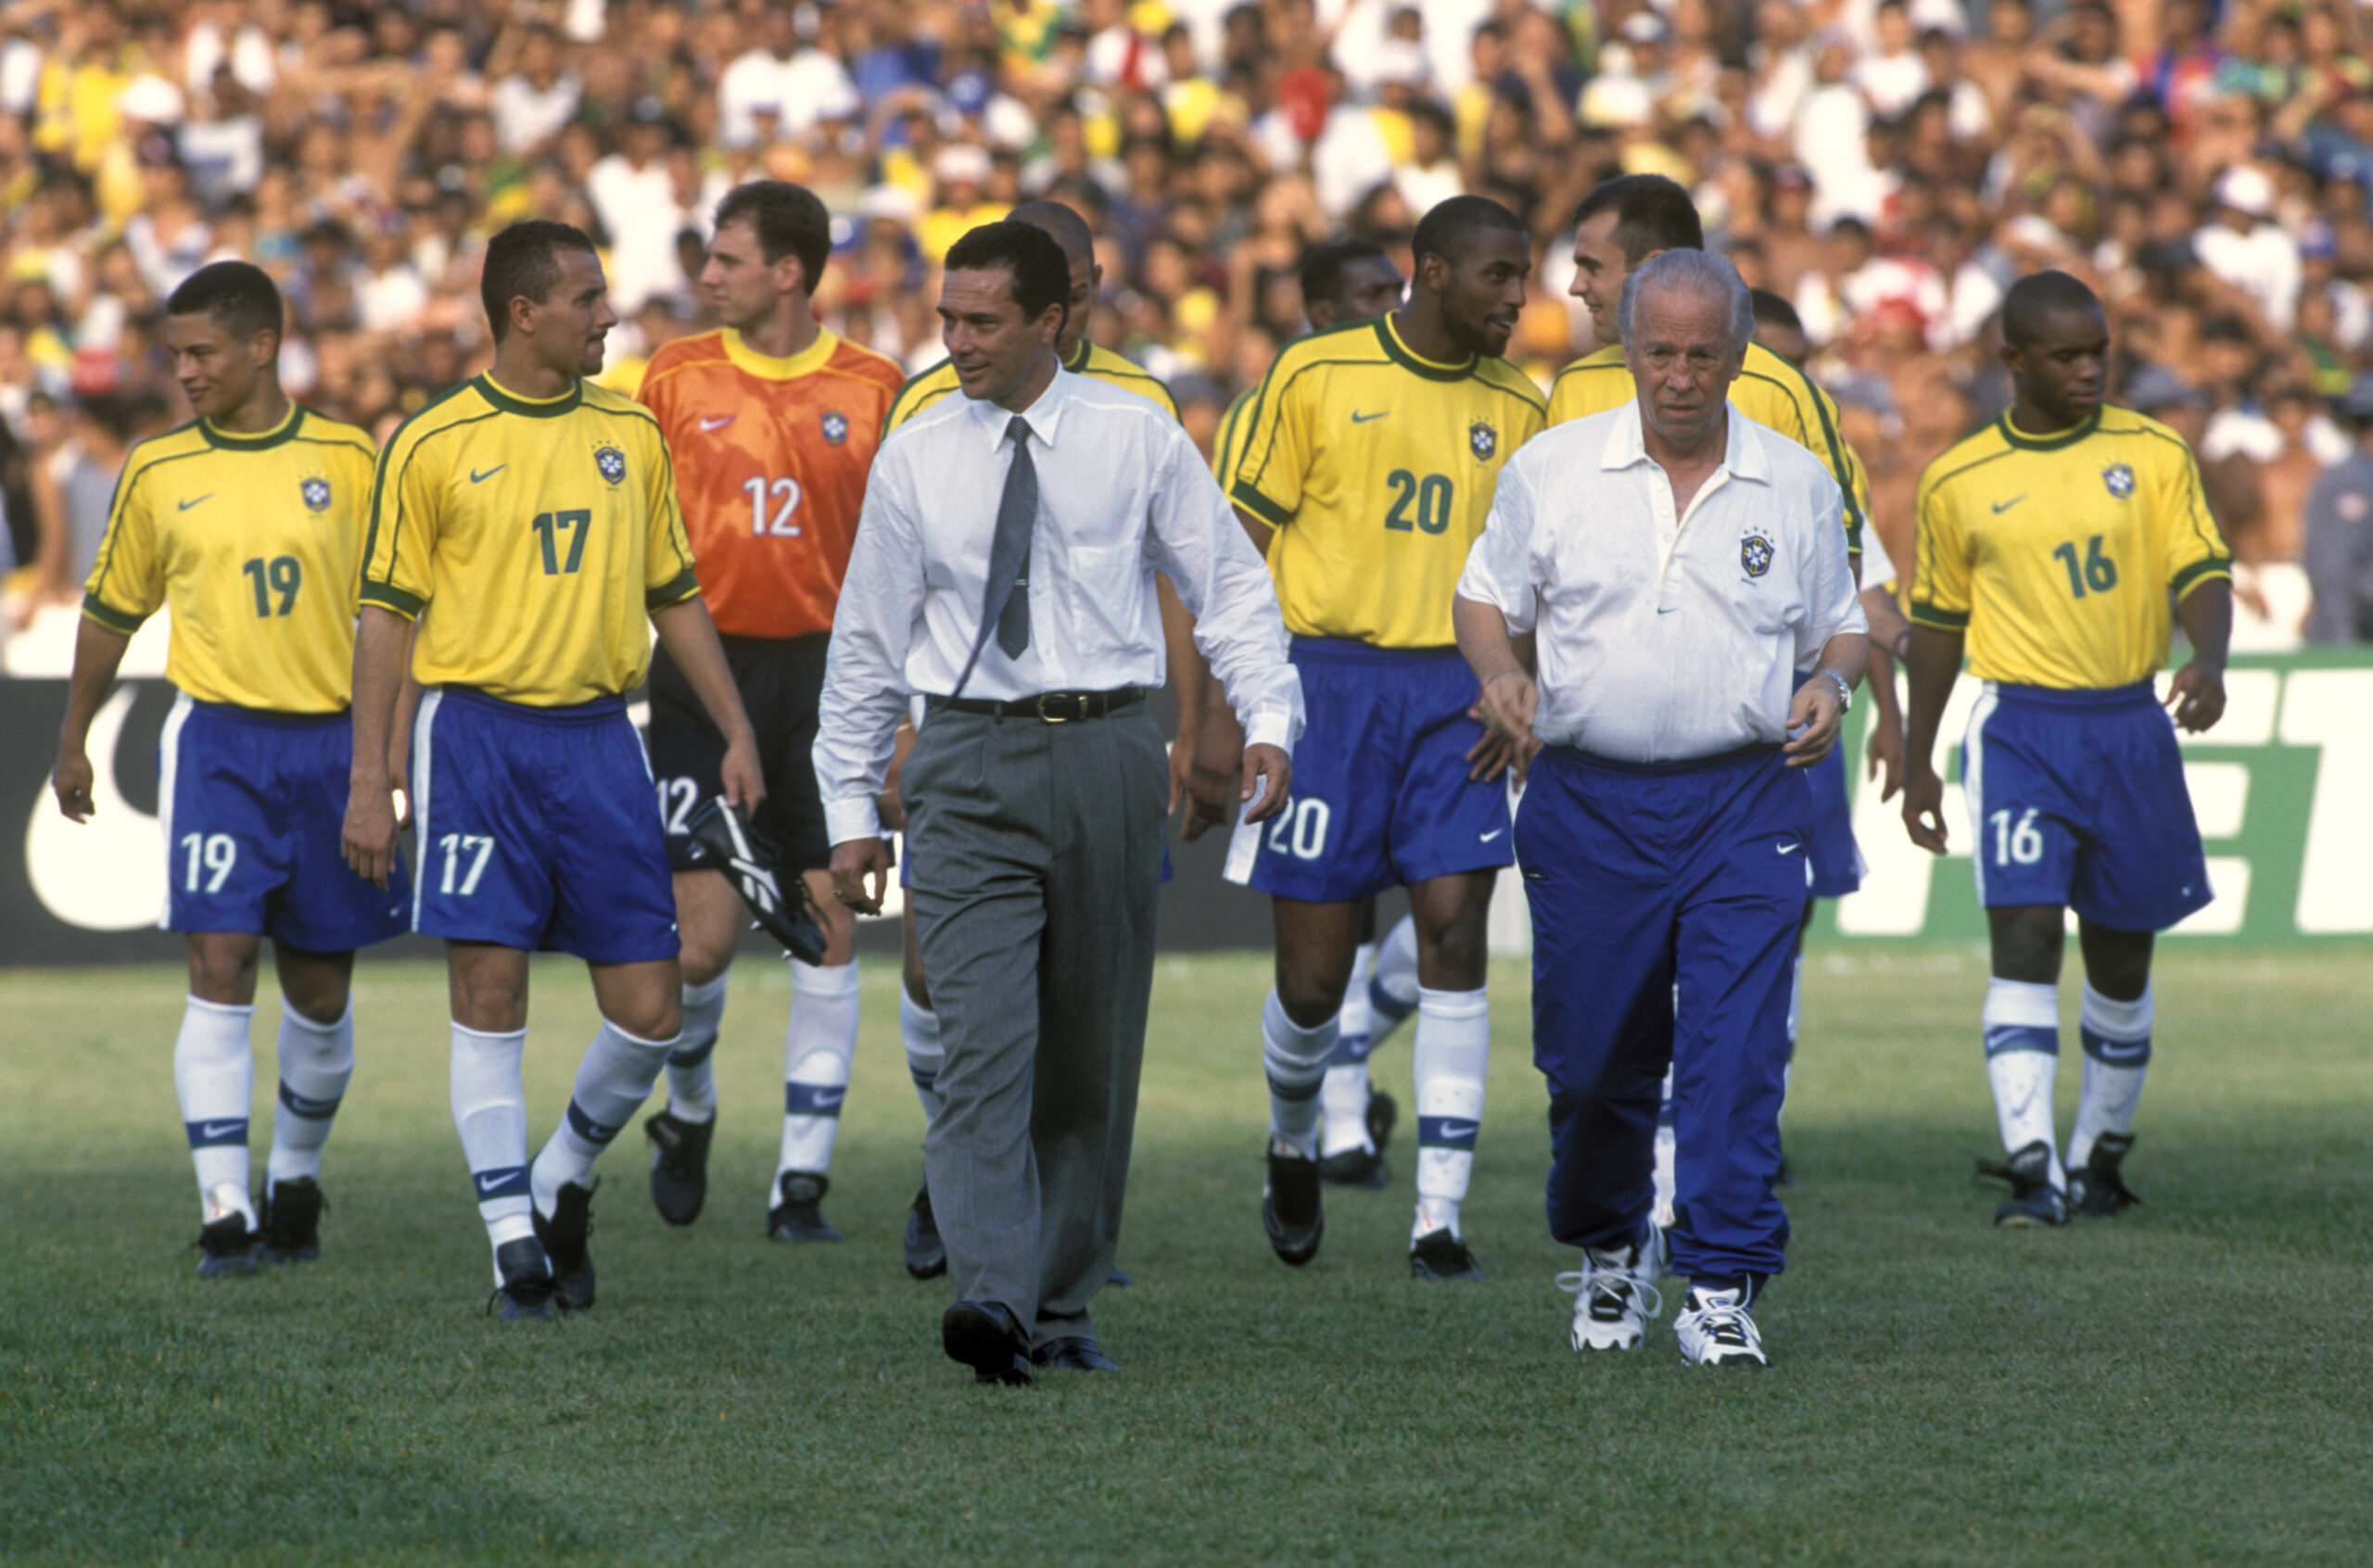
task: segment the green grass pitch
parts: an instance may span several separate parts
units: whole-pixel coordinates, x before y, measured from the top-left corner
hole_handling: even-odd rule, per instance
[[[1484,1286],[1422,1286],[1404,1277],[1412,1154],[1398,1146],[1389,1192],[1330,1194],[1325,1250],[1299,1273],[1271,1258],[1257,1217],[1264,1115],[1255,1023],[1268,963],[1256,955],[1165,959],[1159,976],[1123,1261],[1138,1283],[1099,1299],[1099,1334],[1124,1372],[1020,1391],[975,1387],[936,1344],[945,1287],[904,1276],[897,1233],[919,1177],[920,1121],[897,1048],[893,966],[869,964],[863,1036],[827,1211],[851,1239],[793,1250],[761,1236],[779,1119],[783,966],[743,961],[718,1053],[723,1112],[707,1215],[690,1233],[668,1233],[649,1207],[639,1132],[605,1158],[594,1239],[600,1306],[555,1327],[485,1320],[489,1267],[447,1107],[443,976],[432,966],[364,964],[358,987],[361,1065],[328,1156],[324,1260],[243,1282],[195,1278],[196,1203],[169,1074],[183,984],[171,969],[0,975],[0,1558],[44,1562],[1162,1562],[2119,1564],[2363,1562],[2373,1549],[2373,1158],[2366,948],[2237,956],[2175,945],[2162,962],[2157,1059],[2128,1172],[2145,1208],[2063,1232],[1997,1233],[1969,1166],[1994,1140],[1975,1030],[1983,956],[1961,947],[1817,948],[1791,1109],[1793,1265],[1758,1311],[1776,1364],[1763,1374],[1684,1367],[1664,1317],[1639,1355],[1573,1354],[1540,1205],[1546,1101],[1529,1060],[1524,968],[1494,970],[1496,1057],[1466,1230],[1491,1278]],[[594,1015],[580,968],[539,961],[528,1060],[534,1136],[556,1118]],[[274,1003],[259,1009],[258,1142],[267,1137]],[[1407,1034],[1379,1056],[1378,1079],[1407,1100]],[[2072,986],[2059,1106],[2065,1129],[2076,1078]]]

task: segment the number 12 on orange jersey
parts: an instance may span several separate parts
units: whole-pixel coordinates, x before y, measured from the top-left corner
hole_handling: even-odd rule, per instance
[[[762,476],[746,480],[742,487],[751,499],[753,535],[758,537],[797,537],[802,530],[791,522],[799,505],[802,492],[797,480],[787,477],[770,480]],[[769,517],[769,501],[774,504]]]

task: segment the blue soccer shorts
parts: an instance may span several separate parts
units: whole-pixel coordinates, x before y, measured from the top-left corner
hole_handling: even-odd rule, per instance
[[[1971,816],[1973,861],[1979,901],[1983,906],[2065,905],[2095,924],[2129,932],[2164,930],[2212,902],[2212,891],[2173,726],[2147,681],[2111,689],[2070,691],[1989,682],[1973,712],[1962,751],[1962,778]]]
[[[1806,771],[1810,797],[1811,820],[1807,843],[1808,896],[1819,899],[1841,898],[1859,890],[1865,869],[1852,828],[1847,774],[1847,748],[1841,734],[1840,741],[1822,761]]]
[[[534,950],[561,950],[595,964],[625,964],[675,958],[679,952],[671,877],[655,788],[642,746],[616,696],[561,708],[533,708],[450,686],[428,692],[415,722],[412,775],[418,859],[413,886],[413,929],[424,935]]]
[[[352,727],[349,715],[281,714],[198,702],[183,693],[168,715],[159,749],[159,814],[168,859],[167,929],[187,933],[258,933],[305,951],[345,954],[406,930],[410,892],[400,866],[383,892],[356,874],[343,859],[342,832],[350,777]]]
[[[1479,692],[1472,672],[1455,650],[1388,650],[1349,640],[1296,638],[1290,654],[1302,682],[1307,725],[1294,750],[1291,798],[1286,809],[1264,824],[1240,823],[1231,842],[1225,876],[1275,896],[1310,903],[1351,903],[1396,886],[1414,886],[1444,876],[1504,867],[1514,862],[1505,780],[1472,781],[1467,753],[1484,736],[1482,724],[1467,715]]]

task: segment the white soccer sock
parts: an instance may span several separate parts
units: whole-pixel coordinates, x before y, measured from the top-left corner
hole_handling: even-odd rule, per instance
[[[582,1182],[600,1155],[628,1123],[652,1090],[681,1035],[656,1042],[631,1035],[606,1018],[582,1058],[565,1114],[533,1163],[529,1180],[537,1211],[548,1217],[554,1213],[560,1187]]]
[[[1372,1055],[1419,1005],[1420,987],[1417,973],[1417,943],[1413,917],[1403,916],[1377,945],[1373,975],[1367,990],[1371,1007],[1370,1051]]]
[[[934,1083],[945,1059],[937,1013],[917,1003],[902,987],[900,993],[900,1025],[906,1058],[927,1125],[937,1119],[945,1103],[936,1089]]]
[[[527,1031],[494,1033],[476,1031],[452,1023],[450,1090],[452,1113],[492,1248],[532,1235],[527,1157],[527,1116],[521,1065]]]
[[[1374,943],[1362,943],[1356,951],[1343,1003],[1337,1018],[1338,1038],[1322,1082],[1321,1100],[1324,1117],[1323,1152],[1329,1156],[1356,1149],[1373,1150],[1364,1124],[1370,1089],[1366,1063],[1371,1045],[1372,1011],[1368,993],[1377,951]]]
[[[1420,989],[1412,1059],[1420,1145],[1416,1175],[1417,1201],[1412,1240],[1441,1228],[1460,1236],[1459,1208],[1466,1194],[1484,1101],[1490,1043],[1490,1025],[1487,991],[1453,992]]]
[[[355,1066],[353,1013],[350,1003],[336,1022],[322,1025],[303,1017],[292,1006],[284,1006],[277,1044],[279,1088],[266,1181],[267,1193],[281,1181],[318,1178],[322,1152]]]
[[[2065,1161],[2070,1169],[2082,1169],[2099,1137],[2104,1133],[2127,1134],[2130,1131],[2150,1060],[2154,1003],[2149,985],[2135,1002],[2115,1002],[2098,993],[2087,982],[2080,1004],[2080,1037],[2085,1056],[2080,1100]]]
[[[1303,1029],[1292,1022],[1273,987],[1263,1007],[1263,1064],[1270,1090],[1273,1140],[1308,1158],[1318,1157],[1317,1118],[1319,1091],[1339,1037],[1338,1020],[1332,1017],[1315,1028]]]
[[[1669,1068],[1664,1079],[1653,1144],[1652,1194],[1654,1222],[1664,1229],[1673,1225],[1677,1186],[1677,1137],[1672,1095],[1672,1073]]]
[[[253,1087],[253,1056],[248,1036],[254,1007],[214,1004],[189,995],[173,1056],[174,1081],[199,1189],[204,1222],[210,1223],[234,1211],[245,1214],[250,1231],[257,1223],[247,1189],[250,1170],[248,1139]]]
[[[1801,1012],[1805,955],[1799,950],[1793,960],[1791,984],[1786,1018],[1786,1036],[1789,1064],[1792,1065],[1798,1036]]]
[[[727,996],[728,974],[721,974],[703,986],[685,985],[682,990],[683,1027],[676,1048],[669,1056],[666,1069],[669,1114],[681,1120],[697,1123],[714,1120],[717,1112],[716,1091],[711,1057],[718,1038]]]
[[[2054,1145],[2053,1084],[2058,1064],[2058,991],[2055,985],[2011,980],[1991,978],[1982,1014],[1988,1076],[1997,1106],[2000,1134],[2006,1152],[2013,1153],[2036,1141]],[[2055,1151],[2049,1172],[2054,1188],[2064,1188],[2065,1179]]]
[[[847,1090],[859,1022],[858,967],[855,959],[844,966],[818,967],[789,959],[794,992],[786,1034],[785,1114],[775,1179],[769,1189],[769,1204],[779,1200],[781,1175],[794,1170],[821,1173],[829,1170]]]

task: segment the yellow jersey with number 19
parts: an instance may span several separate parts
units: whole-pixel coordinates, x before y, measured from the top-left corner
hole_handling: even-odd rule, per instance
[[[2230,558],[2205,502],[2197,465],[2186,443],[2164,424],[2126,409],[2104,405],[2081,425],[2049,437],[2018,432],[2007,414],[1947,450],[1924,471],[1918,492],[1917,547],[1910,617],[1917,624],[1966,634],[1973,673],[1984,679],[2063,689],[2107,689],[2149,679],[2165,662],[2171,629],[2170,590],[2178,598],[2202,580],[2230,576]]]
[[[256,435],[231,435],[202,419],[135,446],[129,454],[82,603],[85,616],[127,636],[168,601],[173,610],[166,677],[195,700],[285,713],[330,714],[349,706],[357,581],[374,450],[364,432],[293,405],[278,428]]]
[[[561,707],[626,691],[642,680],[649,660],[648,613],[699,593],[666,443],[651,411],[625,397],[582,381],[555,399],[524,399],[482,374],[427,405],[400,427],[382,454],[373,491],[361,600],[413,619],[434,605],[414,642],[413,673],[424,685],[462,684],[513,702]]]
[[[1224,484],[1236,505],[1276,529],[1267,555],[1287,626],[1295,635],[1360,640],[1383,648],[1440,648],[1453,645],[1452,604],[1469,548],[1481,532],[1506,458],[1544,427],[1545,400],[1531,381],[1504,359],[1478,357],[1458,365],[1431,362],[1409,349],[1389,315],[1304,336],[1282,349],[1251,405],[1238,415],[1225,438],[1237,453]]]

